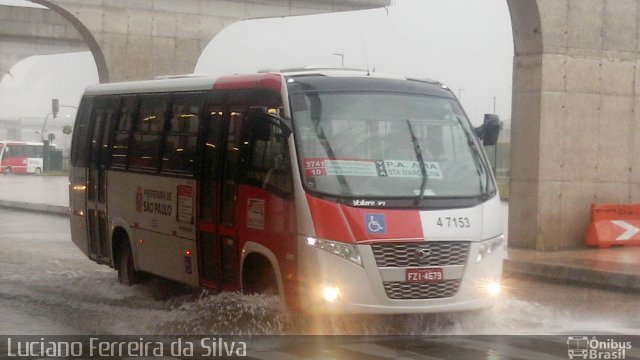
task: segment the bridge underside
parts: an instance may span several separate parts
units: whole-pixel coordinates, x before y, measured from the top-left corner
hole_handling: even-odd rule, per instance
[[[71,24],[58,14],[48,9],[32,8],[0,5],[0,79],[9,72],[12,67],[21,60],[31,56],[86,51],[90,50],[84,40]]]
[[[246,19],[314,14],[365,9],[388,5],[388,0],[248,0],[187,0],[175,1],[153,0],[142,2],[119,0],[109,1],[108,5],[89,5],[79,0],[30,0],[49,8],[61,15],[75,27],[93,53],[101,82],[148,79],[161,75],[189,73],[193,71],[198,58],[204,48],[217,33],[230,24]]]

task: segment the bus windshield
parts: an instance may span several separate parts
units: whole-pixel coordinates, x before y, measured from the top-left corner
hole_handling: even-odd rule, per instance
[[[478,197],[488,192],[491,179],[488,175],[487,167],[473,138],[471,126],[455,100],[441,97],[402,93],[362,92],[308,92],[294,96],[293,103],[293,115],[297,146],[306,187],[314,192],[341,197],[391,197],[395,198],[464,197]]]

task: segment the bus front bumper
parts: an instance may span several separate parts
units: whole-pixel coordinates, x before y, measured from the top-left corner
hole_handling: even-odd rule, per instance
[[[427,287],[431,285],[412,284],[406,283],[406,268],[378,267],[370,245],[357,245],[363,264],[358,265],[326,251],[307,246],[305,239],[299,239],[300,253],[300,304],[303,311],[314,313],[408,314],[413,313],[430,313],[468,311],[490,307],[500,299],[502,265],[504,253],[503,245],[478,262],[477,255],[481,246],[479,242],[471,242],[466,264],[454,266],[443,266],[444,281],[435,285],[435,290],[425,297],[416,296],[411,289],[423,286]]]

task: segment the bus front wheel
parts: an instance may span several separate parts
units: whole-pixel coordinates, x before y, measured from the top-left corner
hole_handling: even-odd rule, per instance
[[[120,283],[130,286],[139,283],[141,279],[141,275],[135,268],[133,259],[133,255],[130,247],[128,243],[124,243],[121,248],[119,259],[118,270],[118,278]]]
[[[3,173],[6,175],[10,175],[12,174],[12,170],[11,167],[6,167]]]
[[[41,175],[42,173],[42,172],[40,168],[36,168],[34,173],[36,174],[34,175]]]
[[[242,281],[243,293],[248,295],[253,294],[278,295],[278,285],[276,276],[272,266],[267,258],[256,254],[249,254],[244,262],[242,277]]]

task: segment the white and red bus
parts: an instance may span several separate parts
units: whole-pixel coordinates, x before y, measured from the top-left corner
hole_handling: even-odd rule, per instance
[[[4,174],[35,174],[40,175],[43,170],[43,155],[44,147],[43,143],[12,141],[0,141],[0,171]]]
[[[182,77],[92,86],[85,91],[76,120],[71,157],[70,192],[72,238],[76,245],[94,261],[116,268],[122,284],[136,283],[143,272],[218,291],[279,294],[290,308],[307,311],[369,313],[415,313],[466,310],[487,306],[500,285],[504,248],[500,203],[495,182],[478,136],[451,91],[438,82],[372,74],[362,71],[312,69],[288,72],[214,77]],[[498,133],[487,126],[482,133],[487,143]]]

